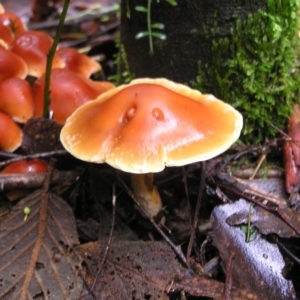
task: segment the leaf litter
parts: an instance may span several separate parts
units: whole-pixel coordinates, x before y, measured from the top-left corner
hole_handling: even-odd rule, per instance
[[[8,217],[1,223],[0,230],[0,299],[16,299],[21,300],[38,298],[43,299],[77,299],[82,287],[82,281],[77,274],[81,267],[81,260],[74,250],[74,247],[79,244],[76,230],[75,221],[72,210],[68,204],[58,196],[48,191],[47,187],[36,191],[23,199],[16,205],[12,209]],[[25,222],[24,207],[30,208],[30,212]]]
[[[167,244],[163,242],[147,241],[124,241],[112,244],[106,260],[102,269],[98,273],[99,262],[101,260],[103,248],[96,242],[92,242],[81,246],[82,253],[83,252],[90,276],[92,277],[91,283],[95,282],[93,292],[97,299],[168,299],[166,292],[171,285],[173,280],[182,273],[184,269],[175,258],[174,253]],[[86,300],[94,299],[90,294],[83,298]]]

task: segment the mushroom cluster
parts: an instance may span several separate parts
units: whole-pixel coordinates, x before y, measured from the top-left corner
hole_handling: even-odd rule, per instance
[[[22,135],[21,124],[26,123],[31,117],[41,117],[43,113],[44,91],[45,71],[48,52],[53,43],[53,39],[45,33],[40,31],[28,30],[19,17],[12,13],[6,12],[0,3],[0,126],[0,136],[3,137],[0,142],[0,150],[14,152],[22,144]],[[50,96],[51,100],[50,109],[53,113],[53,118],[58,124],[63,124],[68,116],[77,108],[84,103],[95,98],[103,92],[114,87],[113,83],[92,81],[90,75],[101,70],[101,65],[86,55],[80,53],[74,49],[57,49],[54,56],[50,81]]]

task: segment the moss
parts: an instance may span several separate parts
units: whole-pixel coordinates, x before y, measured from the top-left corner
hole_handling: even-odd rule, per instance
[[[208,64],[199,63],[199,74],[192,86],[203,92],[213,93],[218,97],[234,106],[244,115],[245,123],[242,140],[248,143],[260,143],[276,135],[274,128],[270,126],[269,122],[281,129],[285,128],[287,118],[291,111],[293,102],[299,100],[300,77],[295,71],[298,67],[298,0],[269,0],[267,10],[258,12],[250,16],[243,22],[238,20],[235,27],[228,38],[217,38],[215,32],[210,31],[211,41],[212,61]]]
[[[122,84],[128,83],[133,79],[135,78],[135,75],[131,72],[124,45],[121,42],[120,32],[116,39],[116,46],[118,50],[118,51],[114,58],[114,63],[116,70],[116,74],[107,78],[111,81],[117,86],[121,85]]]

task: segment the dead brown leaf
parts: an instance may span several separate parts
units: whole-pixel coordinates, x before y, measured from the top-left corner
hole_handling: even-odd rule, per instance
[[[38,190],[22,200],[14,207],[9,215],[0,225],[0,299],[14,299],[23,300],[38,297],[41,299],[77,299],[82,287],[82,283],[76,272],[80,269],[81,261],[74,253],[73,247],[78,244],[75,222],[71,208],[59,197],[54,194]],[[30,213],[26,221],[24,221],[24,207],[30,207]]]
[[[141,241],[137,242],[121,242],[112,244],[106,260],[96,279],[93,292],[97,299],[116,299],[120,300],[141,299],[168,299],[167,294],[168,288],[175,277],[180,275],[184,269],[178,262],[175,257],[174,253],[169,246],[161,242],[148,242]],[[84,259],[88,266],[88,270],[92,278],[89,283],[91,287],[97,273],[102,257],[102,249],[97,241],[81,246],[85,259]],[[91,295],[82,298],[86,300],[93,299]]]
[[[177,290],[182,290],[189,294],[193,296],[207,297],[215,299],[224,299],[223,295],[224,289],[224,283],[215,280],[209,279],[203,276],[199,276],[194,274],[190,274],[185,276],[179,280],[175,281],[172,287],[172,290],[179,289]],[[245,290],[241,290],[233,288],[230,291],[230,300],[260,300],[264,298],[258,298],[258,296]]]
[[[251,209],[251,224],[257,228],[258,228],[261,233],[266,235],[271,233],[275,233],[279,236],[285,238],[298,236],[295,231],[285,222],[278,216],[260,207],[257,206]],[[226,221],[229,225],[236,226],[244,225],[248,223],[249,215],[249,207],[248,209],[231,215]],[[287,215],[291,224],[292,219],[295,218],[295,223],[300,224],[300,220],[294,217],[299,215],[299,213],[289,208],[286,208],[281,211],[285,212],[289,212]]]
[[[285,264],[284,260],[277,246],[268,242],[262,235],[258,234],[254,240],[248,243],[246,241],[246,234],[238,227],[231,226],[227,224],[226,220],[231,216],[242,211],[249,210],[249,203],[242,199],[234,203],[221,206],[215,208],[212,214],[213,232],[212,236],[214,245],[218,248],[221,256],[224,269],[232,252],[235,254],[230,271],[232,273],[226,275],[231,276],[233,286],[239,289],[246,289],[252,293],[256,293],[262,299],[274,299],[279,300],[296,299],[295,292],[292,282],[284,278],[283,271]]]

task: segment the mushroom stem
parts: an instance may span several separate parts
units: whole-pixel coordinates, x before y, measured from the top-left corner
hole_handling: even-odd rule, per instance
[[[134,195],[136,199],[140,204],[145,211],[151,218],[156,216],[162,208],[162,204],[160,196],[156,186],[153,185],[153,173],[146,173],[144,174],[131,174],[131,183]]]

